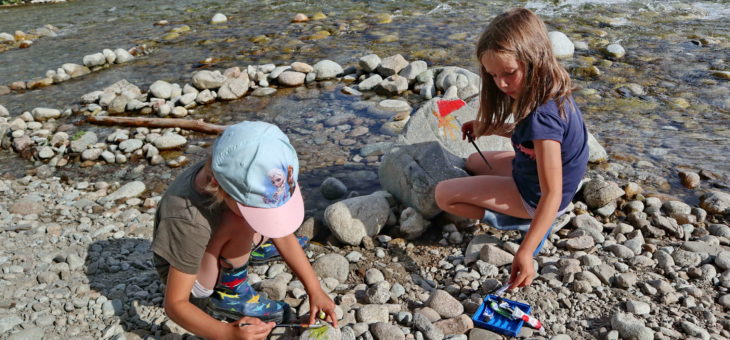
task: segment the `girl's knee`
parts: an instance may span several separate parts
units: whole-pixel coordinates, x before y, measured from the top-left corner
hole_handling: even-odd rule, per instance
[[[470,173],[472,173],[476,172],[479,168],[481,164],[481,163],[477,163],[480,159],[482,163],[481,157],[478,153],[473,153],[468,156],[466,160],[465,167]]]
[[[442,181],[436,184],[434,194],[436,203],[439,208],[445,211],[449,204],[448,199],[451,195],[448,195],[449,187],[447,181]]]

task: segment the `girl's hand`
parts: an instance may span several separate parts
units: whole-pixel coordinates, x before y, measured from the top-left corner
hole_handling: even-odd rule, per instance
[[[248,317],[244,317],[232,324],[232,331],[230,334],[229,339],[254,340],[261,340],[265,339],[277,323],[271,322],[266,323],[257,318]],[[242,326],[238,326],[242,323],[248,323],[251,325]]]
[[[335,327],[337,327],[337,317],[335,311],[335,304],[332,300],[324,291],[320,289],[319,291],[309,295],[310,301],[310,313],[309,324],[314,324],[316,320],[320,317],[320,313],[324,314],[324,320],[331,323]]]
[[[532,253],[519,250],[518,251],[514,258],[512,263],[510,279],[509,278],[510,285],[509,290],[516,288],[529,286],[536,275],[534,267]]]
[[[475,139],[474,130],[477,123],[478,125],[478,121],[474,120],[472,120],[463,124],[461,128],[462,132],[462,140],[466,140],[468,137],[470,141],[471,140]]]

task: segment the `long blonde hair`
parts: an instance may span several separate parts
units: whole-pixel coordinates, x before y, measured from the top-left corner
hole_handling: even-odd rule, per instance
[[[481,65],[480,70],[482,82],[479,113],[477,118],[479,122],[476,132],[477,136],[497,133],[504,130],[504,125],[512,114],[515,124],[523,119],[539,106],[551,99],[556,99],[561,116],[565,117],[564,105],[568,102],[567,98],[571,93],[571,80],[569,74],[559,63],[553,54],[551,45],[544,22],[530,10],[523,8],[514,8],[494,18],[481,35],[476,45],[476,55],[481,64],[482,57],[488,52],[513,55],[525,68],[522,93],[515,101],[499,89],[490,74]]]

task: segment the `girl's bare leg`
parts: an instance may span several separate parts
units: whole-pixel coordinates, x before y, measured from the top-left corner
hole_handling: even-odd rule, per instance
[[[435,191],[436,202],[441,209],[455,215],[476,219],[482,219],[485,209],[520,218],[531,218],[524,208],[521,197],[512,177],[502,176],[486,176],[476,176],[456,178],[443,181],[437,184]]]
[[[511,176],[512,168],[512,161],[515,155],[514,151],[486,151],[481,153],[485,156],[492,168],[490,169],[479,154],[480,153],[473,153],[467,158],[466,165],[467,170],[473,175],[484,175],[507,176]]]
[[[514,157],[514,151],[489,151],[481,153],[487,158],[492,168],[490,169],[478,153],[471,154],[467,159],[466,164],[467,170],[476,176],[449,179],[441,182],[436,186],[435,193],[436,202],[441,209],[450,213],[468,218],[481,219],[484,215],[484,208],[497,212],[521,218],[530,218],[524,208],[520,195],[512,177],[512,161]]]

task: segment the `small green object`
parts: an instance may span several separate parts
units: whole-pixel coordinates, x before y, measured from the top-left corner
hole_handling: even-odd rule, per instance
[[[74,141],[79,139],[87,132],[85,131],[77,131],[71,138],[71,140]]]
[[[321,309],[318,314],[318,318],[321,319],[325,319],[326,317],[325,311],[324,313]]]

